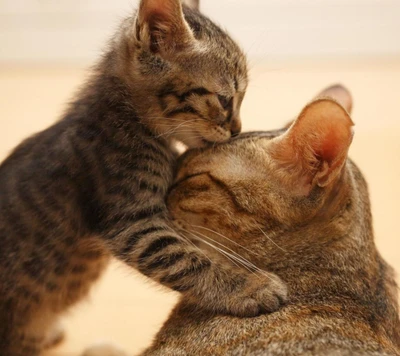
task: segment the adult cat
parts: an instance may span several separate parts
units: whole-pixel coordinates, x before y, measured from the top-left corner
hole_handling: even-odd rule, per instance
[[[0,166],[0,353],[9,356],[35,356],[62,336],[52,331],[58,317],[69,307],[86,295],[93,281],[97,279],[112,255],[122,260],[145,275],[166,286],[183,293],[197,305],[217,312],[248,316],[277,308],[287,292],[278,277],[265,278],[265,284],[260,284],[255,276],[223,263],[213,263],[176,233],[169,224],[165,203],[165,195],[172,179],[175,157],[171,142],[178,139],[191,147],[203,146],[211,142],[223,142],[240,131],[239,109],[248,83],[245,57],[234,41],[223,31],[194,8],[182,7],[180,0],[142,0],[137,14],[124,22],[91,77],[60,121],[21,143]]]
[[[226,316],[216,316],[204,311],[195,311],[190,301],[182,300],[172,313],[152,345],[143,355],[264,355],[279,356],[302,355],[400,355],[400,326],[396,284],[393,271],[377,252],[373,239],[372,221],[367,185],[360,171],[346,156],[353,137],[352,122],[347,111],[333,99],[320,98],[308,105],[288,130],[241,135],[227,144],[188,153],[181,162],[176,181],[169,196],[169,207],[181,230],[210,256],[217,259],[213,245],[235,263],[254,270],[258,274],[262,270],[273,271],[288,283],[290,299],[287,305],[272,314],[242,319]],[[351,98],[345,89],[336,86],[325,93],[335,94],[350,112]]]

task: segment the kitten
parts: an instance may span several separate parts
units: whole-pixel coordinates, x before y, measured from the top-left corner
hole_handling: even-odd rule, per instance
[[[254,271],[264,270],[273,271],[289,284],[290,299],[287,305],[274,313],[253,318],[242,319],[226,316],[215,316],[205,311],[194,311],[191,302],[182,299],[158,334],[152,346],[142,355],[259,355],[280,356],[303,355],[400,355],[400,327],[397,289],[392,268],[381,257],[374,244],[371,213],[367,185],[360,171],[346,156],[353,137],[353,123],[347,111],[351,111],[351,98],[343,87],[335,86],[322,93],[336,96],[346,108],[327,98],[317,99],[307,106],[287,131],[281,131],[242,135],[226,144],[203,150],[192,151],[183,158],[169,198],[169,207],[174,217],[180,221],[181,231],[196,239],[211,256],[216,252],[209,247],[214,244],[248,268],[255,264]]]
[[[183,239],[170,226],[164,199],[171,180],[175,159],[172,143],[177,139],[190,147],[200,147],[212,142],[225,141],[240,131],[239,109],[247,86],[246,60],[238,46],[226,33],[197,11],[195,1],[188,7],[183,7],[178,0],[142,0],[137,15],[126,20],[112,41],[110,47],[86,84],[61,120],[20,144],[0,167],[0,350],[7,356],[34,356],[63,336],[52,329],[60,314],[87,294],[92,284],[99,276],[113,255],[154,280],[184,294],[185,298],[213,312],[250,316],[276,309],[285,298],[286,289],[278,277],[266,276],[261,286],[257,276],[220,262],[213,263],[203,253]]]

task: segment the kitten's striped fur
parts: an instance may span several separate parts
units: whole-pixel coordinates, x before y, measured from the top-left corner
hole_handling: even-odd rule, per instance
[[[214,312],[253,316],[263,311],[276,309],[285,297],[285,288],[278,278],[266,279],[266,284],[260,288],[257,277],[220,263],[213,263],[197,249],[182,239],[169,225],[164,199],[171,180],[175,157],[171,145],[174,140],[180,140],[192,147],[203,146],[207,143],[224,141],[240,131],[239,109],[247,84],[246,61],[241,51],[228,35],[196,10],[181,6],[178,0],[142,0],[137,15],[126,20],[111,43],[110,48],[62,119],[51,127],[31,137],[18,146],[0,166],[0,347],[2,356],[35,356],[59,338],[59,334],[49,339],[49,335],[60,314],[87,294],[92,282],[98,278],[111,256],[115,256],[154,280],[185,294],[187,299]]]

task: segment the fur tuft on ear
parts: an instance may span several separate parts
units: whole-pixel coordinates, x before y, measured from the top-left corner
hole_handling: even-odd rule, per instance
[[[353,133],[352,126],[354,125],[346,110],[334,100],[328,99],[317,99],[307,106],[285,134],[272,142],[271,154],[277,165],[278,171],[282,173],[283,180],[290,185],[301,195],[308,195],[315,186],[325,187],[332,183],[335,179],[339,177],[347,158],[347,153],[352,141]]]
[[[187,6],[195,10],[199,11],[200,3],[199,5],[200,1],[201,0],[183,0],[182,3]]]
[[[186,49],[195,41],[192,31],[184,18],[181,1],[179,0],[141,0],[138,13],[136,25],[136,37],[138,41],[147,46],[151,52],[161,54],[161,55]]]

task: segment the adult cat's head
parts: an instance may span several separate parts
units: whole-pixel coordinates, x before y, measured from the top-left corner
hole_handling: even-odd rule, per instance
[[[352,196],[354,176],[357,172],[357,184],[366,185],[351,163],[347,161],[347,153],[353,138],[352,121],[348,113],[338,102],[328,98],[319,98],[306,106],[297,119],[288,130],[242,135],[228,143],[211,148],[189,152],[182,160],[175,184],[169,198],[169,204],[173,217],[177,219],[188,229],[201,236],[206,235],[220,243],[229,244],[219,233],[248,248],[266,249],[264,255],[273,252],[282,255],[284,249],[295,250],[303,245],[309,246],[314,236],[312,229],[319,229],[323,223],[329,224],[333,218],[345,213]],[[308,237],[288,239],[286,234],[292,231],[307,231]],[[331,227],[339,232],[341,225],[335,223]],[[205,228],[216,231],[216,233],[207,232]],[[320,237],[314,237],[319,239],[318,243],[323,243]],[[235,243],[231,243],[232,247],[236,250]]]
[[[131,88],[135,107],[140,117],[158,133],[164,136],[170,136],[183,142],[190,147],[200,147],[209,142],[222,142],[240,132],[241,126],[239,112],[247,85],[247,70],[245,56],[235,42],[215,24],[199,12],[198,1],[185,1],[183,6],[180,0],[141,0],[139,8],[135,16],[126,20],[112,44],[114,60],[113,70],[117,71],[119,77],[126,81]]]

